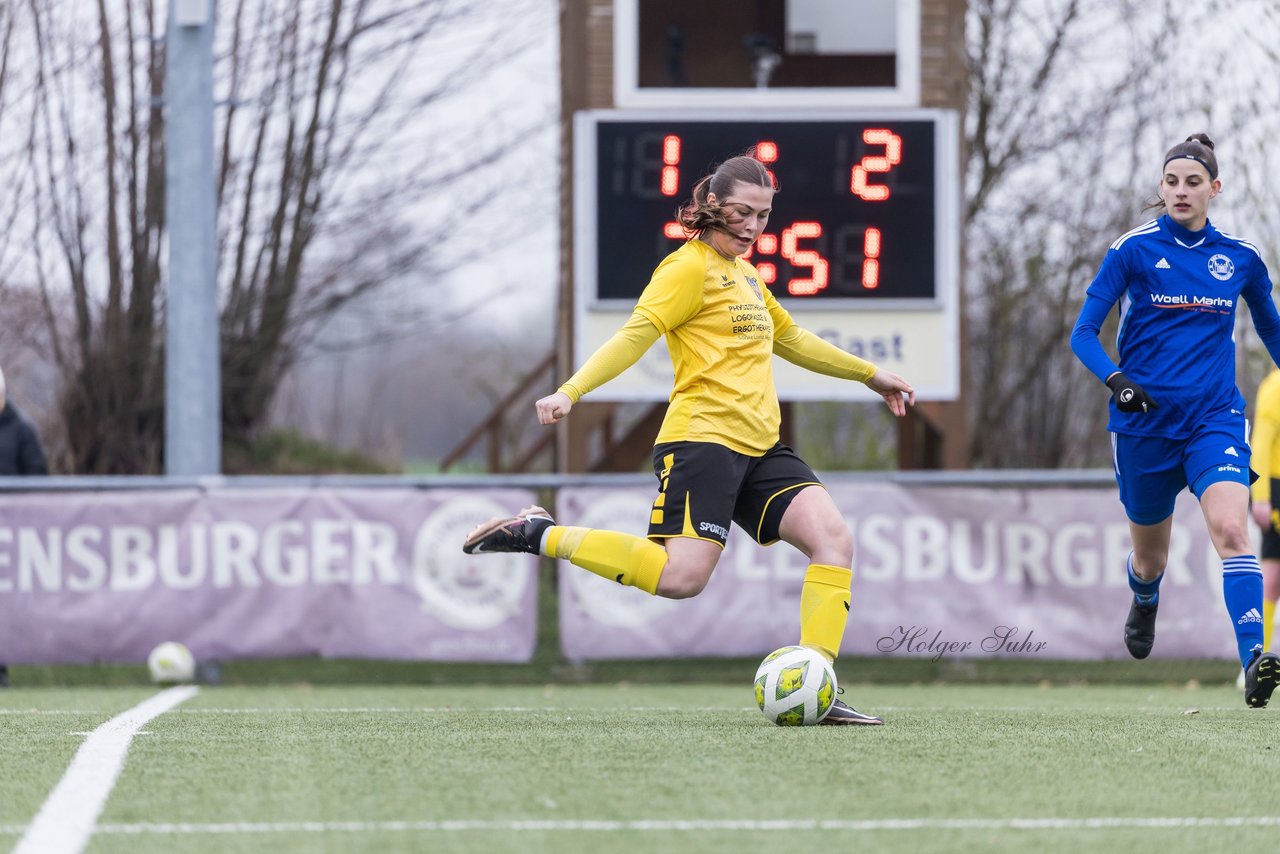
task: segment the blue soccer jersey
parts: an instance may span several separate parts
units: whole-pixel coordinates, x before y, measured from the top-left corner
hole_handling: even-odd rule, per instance
[[[1271,297],[1271,284],[1265,264],[1254,245],[1217,230],[1210,222],[1199,232],[1191,232],[1164,215],[1130,231],[1111,245],[1091,286],[1070,340],[1074,353],[1102,381],[1118,369],[1148,392],[1159,407],[1150,412],[1124,413],[1112,403],[1108,429],[1115,433],[1183,438],[1192,435],[1198,425],[1232,412],[1242,416],[1246,404],[1236,384],[1233,330],[1240,297],[1248,304],[1257,333],[1274,360],[1280,363],[1280,316]],[[1117,343],[1120,365],[1113,363],[1097,338],[1106,315],[1118,302],[1120,319]]]

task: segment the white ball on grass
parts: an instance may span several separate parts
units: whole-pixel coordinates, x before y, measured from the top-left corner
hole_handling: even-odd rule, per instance
[[[148,656],[147,664],[153,681],[159,683],[180,683],[191,682],[195,675],[195,660],[190,650],[183,643],[168,641],[156,646]]]
[[[817,724],[826,717],[834,703],[837,687],[834,671],[829,661],[815,650],[799,646],[789,646],[774,651],[763,660],[756,674],[754,687],[757,704],[768,719],[781,726],[801,726]]]

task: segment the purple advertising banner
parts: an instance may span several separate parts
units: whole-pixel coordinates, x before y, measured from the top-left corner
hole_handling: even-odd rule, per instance
[[[1130,602],[1125,569],[1129,549],[1128,526],[1114,488],[974,488],[835,482],[828,489],[853,529],[855,548],[852,608],[841,650],[850,654],[930,657],[1033,657],[1074,659],[1128,658],[1121,635]],[[572,660],[652,657],[757,655],[798,641],[799,596],[807,560],[785,542],[762,548],[735,526],[710,583],[698,597],[677,601],[660,599],[568,566],[559,573],[562,650]],[[1210,543],[1197,502],[1186,492],[1178,499],[1153,657],[1235,658],[1234,635],[1222,600],[1220,563]],[[561,489],[556,519],[565,524],[645,532],[654,492],[646,488],[589,488]]]
[[[536,635],[537,557],[526,555],[465,556],[460,549],[467,530],[480,522],[533,502],[533,493],[520,489],[469,490],[393,488],[233,488],[0,494],[0,660],[12,663],[141,662],[161,640],[184,641],[199,660],[299,656],[522,662],[531,659]]]

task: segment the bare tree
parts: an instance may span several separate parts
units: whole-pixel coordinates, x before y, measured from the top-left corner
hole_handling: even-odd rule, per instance
[[[19,176],[21,159],[13,147],[0,144],[0,294],[3,294],[6,283],[6,261],[13,236],[13,230],[21,207],[20,203]],[[0,4],[0,124],[7,111],[12,112],[14,99],[12,92],[19,85],[14,82],[13,65],[15,61],[14,43],[18,16],[12,4]]]
[[[43,393],[49,372],[40,364],[39,348],[43,311],[39,298],[34,292],[14,285],[17,248],[27,227],[24,219],[29,201],[23,137],[0,134],[0,366],[6,373],[9,400],[20,401],[25,415],[39,423],[45,446],[49,448],[48,413],[52,401],[50,395]],[[22,108],[23,95],[31,83],[25,72],[25,54],[20,45],[22,10],[16,3],[0,3],[0,129],[12,127]],[[52,453],[50,463],[57,467],[60,461]]]
[[[1214,221],[1229,222],[1228,232],[1244,235],[1257,246],[1275,282],[1280,273],[1280,220],[1276,207],[1277,176],[1280,172],[1280,156],[1276,151],[1275,140],[1280,131],[1280,46],[1280,7],[1264,0],[1217,0],[1215,11],[1220,25],[1214,41],[1232,46],[1231,55],[1215,69],[1220,79],[1244,83],[1219,87],[1213,106],[1214,124],[1229,131],[1218,140],[1226,150],[1223,193],[1215,205],[1226,210],[1231,220],[1219,220],[1218,209],[1213,212]],[[1251,407],[1259,382],[1275,365],[1247,322],[1238,325],[1236,338],[1240,353],[1238,383]]]
[[[498,196],[485,168],[502,161],[533,127],[553,121],[552,115],[511,118],[500,99],[482,98],[491,72],[539,35],[526,23],[535,0],[479,4],[456,0],[230,0],[217,4],[215,69],[219,271],[224,435],[230,442],[246,443],[263,422],[282,377],[311,335],[354,302],[377,292],[414,295],[363,333],[376,339],[380,324],[410,324],[428,308],[433,278],[478,244],[464,224]],[[5,175],[19,192],[8,204],[0,196],[0,217],[10,210],[26,226],[12,271],[42,294],[48,350],[62,377],[61,413],[71,465],[79,472],[156,472],[163,455],[164,111],[163,0],[96,1],[87,29],[83,7],[46,0],[26,0],[21,15],[0,13],[0,40],[8,24],[31,53],[21,107],[0,114],[0,136],[24,139],[22,170]],[[494,106],[478,114],[464,101]]]
[[[969,15],[970,94],[966,135],[967,167],[964,217],[966,264],[966,316],[969,337],[967,410],[972,428],[971,460],[976,467],[1050,467],[1104,464],[1105,391],[1071,354],[1067,341],[1086,289],[1111,240],[1142,220],[1141,200],[1153,195],[1157,176],[1152,161],[1176,133],[1179,140],[1191,130],[1168,130],[1166,117],[1209,99],[1202,88],[1179,72],[1178,37],[1198,26],[1200,13],[1167,3],[1116,3],[1111,0],[971,0]]]

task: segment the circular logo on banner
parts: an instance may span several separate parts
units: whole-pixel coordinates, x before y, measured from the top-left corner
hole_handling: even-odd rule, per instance
[[[1221,281],[1225,281],[1231,278],[1234,272],[1234,263],[1227,256],[1220,254],[1215,254],[1208,260],[1208,270],[1212,276]]]
[[[628,587],[576,567],[566,566],[563,571],[576,601],[576,607],[592,621],[623,628],[641,627],[665,616],[678,606],[674,600],[653,596],[634,588]],[[652,499],[639,494],[616,493],[593,499],[574,522],[575,526],[621,531],[643,537],[647,532]]]
[[[486,498],[469,497],[447,501],[425,519],[418,531],[414,542],[412,580],[424,610],[449,627],[475,631],[494,628],[518,613],[525,593],[536,571],[535,559],[525,554],[489,554],[470,556],[463,553],[461,548],[468,531],[495,516],[509,515],[514,511]]]

